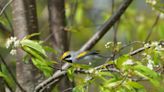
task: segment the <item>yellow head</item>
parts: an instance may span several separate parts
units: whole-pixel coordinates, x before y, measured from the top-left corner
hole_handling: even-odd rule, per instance
[[[62,60],[72,63],[72,60],[70,59],[71,57],[71,51],[68,51],[64,52],[65,53],[61,56],[60,60]]]

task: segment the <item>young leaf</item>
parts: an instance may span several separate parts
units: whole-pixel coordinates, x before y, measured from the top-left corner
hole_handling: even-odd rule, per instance
[[[118,68],[122,68],[124,62],[125,62],[129,59],[129,55],[126,55],[122,56],[116,60],[116,64]]]
[[[44,59],[41,55],[40,57],[40,54],[33,49],[29,47],[25,46],[23,47],[22,47],[25,51],[31,55],[33,56],[31,57],[34,57],[42,61],[44,61]]]
[[[69,68],[67,71],[67,75],[70,81],[73,81],[74,73],[74,69],[73,68]]]
[[[134,67],[135,71],[139,72],[148,78],[155,79],[159,79],[159,74],[158,74],[152,70],[151,70],[145,66],[141,65],[137,65],[135,66]]]
[[[134,88],[139,89],[143,89],[145,87],[140,84],[136,82],[130,81],[128,81],[127,84]]]
[[[51,53],[57,54],[57,51],[54,49],[48,46],[44,46],[43,48],[48,52],[53,52]]]
[[[84,85],[79,85],[81,86],[77,86],[73,88],[72,92],[85,92],[85,90],[83,86]]]
[[[14,82],[11,78],[12,77],[7,76],[7,75],[0,71],[0,77],[2,77],[12,89],[13,88],[15,87]]]
[[[47,61],[40,61],[40,60],[36,58],[32,58],[33,64],[44,73],[45,76],[48,77],[52,75],[53,69],[49,66],[52,66],[48,64],[51,64]]]
[[[22,39],[24,40],[20,40],[22,41],[20,42],[23,48],[24,46],[29,47],[35,50],[41,54],[45,56],[47,56],[45,50],[43,48],[38,42],[26,39]]]
[[[145,66],[141,65],[137,65],[135,66],[134,67],[135,72],[134,70],[134,72],[138,75],[150,80],[155,86],[159,86],[160,84],[161,76],[160,78],[159,74],[152,70],[151,70]]]
[[[22,39],[30,39],[32,37],[40,35],[40,33],[35,33],[28,35]]]

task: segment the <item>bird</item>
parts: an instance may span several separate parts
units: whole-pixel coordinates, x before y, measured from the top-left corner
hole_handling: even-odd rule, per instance
[[[71,63],[78,62],[82,60],[85,61],[90,60],[94,60],[96,58],[105,57],[101,55],[100,55],[99,51],[95,50],[91,51],[86,51],[80,52],[72,51],[68,51],[64,52],[60,59],[63,61],[65,61],[69,63]]]

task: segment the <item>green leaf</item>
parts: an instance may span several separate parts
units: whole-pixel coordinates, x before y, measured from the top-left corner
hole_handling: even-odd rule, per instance
[[[46,61],[42,61],[36,58],[32,58],[33,64],[44,73],[45,76],[48,77],[52,75],[53,69],[49,66],[51,66],[50,63],[51,62]]]
[[[141,65],[137,65],[135,66],[134,67],[135,72],[134,70],[134,72],[138,75],[145,78],[150,80],[150,82],[152,82],[156,87],[158,85],[159,87],[161,78],[159,75],[159,74],[152,70],[151,70],[145,66]]]
[[[119,69],[124,68],[122,67],[124,62],[125,62],[130,58],[129,55],[126,55],[122,56],[116,60],[116,64]]]
[[[109,72],[99,72],[98,75],[111,77],[112,75],[113,77],[113,74]]]
[[[140,84],[136,82],[130,81],[129,81],[126,83],[134,88],[139,89],[143,89],[145,87]]]
[[[46,46],[42,47],[46,50],[45,51],[54,53],[56,55],[58,52],[54,49],[48,46]]]
[[[111,92],[109,89],[103,86],[99,86],[100,92]]]
[[[38,42],[26,39],[22,39],[24,40],[20,40],[22,41],[20,42],[23,48],[24,46],[29,47],[35,50],[41,54],[45,56],[47,56],[45,50],[43,48]]]
[[[40,33],[33,33],[29,35],[28,35],[22,39],[30,39],[32,37],[40,35]]]
[[[105,86],[105,87],[112,88],[117,86],[121,84],[120,83],[124,80],[116,80],[118,81],[111,82],[106,85]]]
[[[69,68],[67,71],[67,75],[70,81],[72,82],[74,77],[74,69],[73,68]]]
[[[79,85],[81,86],[77,86],[73,88],[72,92],[86,92],[83,86],[84,85]]]
[[[0,72],[0,77],[2,77],[12,89],[13,88],[15,87],[14,81],[11,79],[11,77],[2,72]]]
[[[25,54],[27,55],[24,55],[23,60],[26,64],[28,64],[31,58],[29,54]]]
[[[2,76],[11,88],[15,88],[15,81],[14,83],[13,79],[8,71],[8,70],[4,64],[0,64],[1,65],[0,68],[1,66],[1,71],[0,72],[1,72],[0,76]]]
[[[149,78],[154,79],[159,78],[159,74],[158,74],[152,70],[146,67],[146,66],[141,65],[137,65],[135,66],[134,67],[135,71],[137,71]]]
[[[81,22],[83,18],[82,19],[83,15],[83,11],[82,6],[80,3],[77,9],[77,12],[75,16],[75,19],[77,23],[80,23]]]
[[[34,57],[42,61],[44,61],[44,59],[41,55],[40,57],[40,54],[36,52],[36,51],[29,47],[25,46],[23,47],[22,47],[25,51]]]

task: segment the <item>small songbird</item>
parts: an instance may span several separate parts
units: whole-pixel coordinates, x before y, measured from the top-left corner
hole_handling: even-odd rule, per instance
[[[81,60],[91,60],[95,58],[104,57],[98,53],[100,52],[93,50],[95,51],[85,51],[78,53],[80,52],[71,51],[67,51],[61,56],[61,60],[65,61],[69,63],[72,63],[77,62]]]

